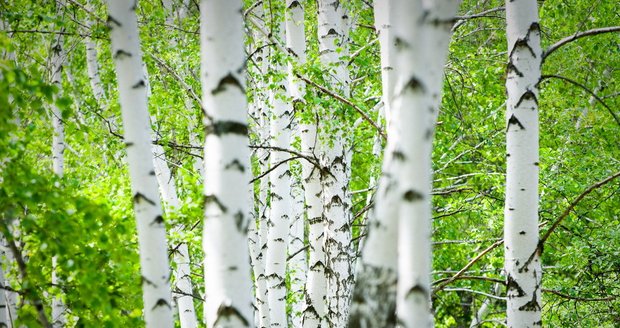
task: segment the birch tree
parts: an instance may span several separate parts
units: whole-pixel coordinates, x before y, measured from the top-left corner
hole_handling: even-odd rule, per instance
[[[252,325],[251,286],[248,246],[247,231],[249,219],[249,197],[239,197],[239,193],[247,193],[250,173],[247,118],[247,105],[245,95],[245,64],[243,40],[242,1],[224,1],[202,0],[200,4],[201,48],[201,78],[203,101],[205,111],[205,213],[203,247],[205,254],[205,277],[206,293],[205,314],[207,327],[244,327]]]
[[[288,161],[289,154],[281,151],[273,151],[270,156],[271,170],[269,174],[270,190],[270,215],[267,245],[266,264],[266,271],[268,295],[268,301],[270,312],[270,325],[277,327],[287,327],[286,304],[286,261],[290,221],[293,217],[292,208],[291,185],[292,178]],[[271,83],[276,87],[270,91],[271,116],[270,125],[271,148],[276,149],[290,149],[291,130],[292,106],[285,98],[287,90],[286,81],[278,81],[279,77],[273,76]],[[283,64],[273,62],[274,71],[279,71],[283,69]]]
[[[182,242],[174,246],[174,260],[176,264],[176,269],[174,273],[176,284],[175,286],[178,291],[173,293],[173,298],[177,305],[181,328],[194,328],[198,326],[193,299],[193,288],[191,278],[191,273],[189,252],[187,243]],[[161,196],[165,203],[165,207],[168,214],[173,213],[179,208],[180,204],[176,189],[175,180],[166,161],[165,153],[162,146],[157,145],[153,145],[154,166]],[[180,232],[185,227],[181,226],[176,229]]]
[[[267,295],[267,285],[265,269],[268,234],[268,219],[270,215],[268,206],[269,180],[264,177],[259,180],[259,188],[256,198],[256,222],[250,224],[249,235],[251,256],[255,282],[255,296],[257,323],[258,327],[270,327],[269,307]],[[254,29],[254,37],[255,47],[253,59],[256,64],[252,66],[255,70],[254,114],[256,133],[258,139],[255,154],[258,164],[259,177],[267,173],[269,169],[269,151],[264,147],[269,141],[269,111],[266,105],[268,101],[267,96],[267,85],[265,78],[268,68],[266,41],[265,35]],[[258,5],[248,14],[256,17],[260,22],[264,21],[264,5]]]
[[[167,253],[166,234],[159,197],[157,193],[157,182],[152,160],[143,160],[147,158],[152,158],[146,84],[142,70],[142,57],[135,11],[137,3],[129,3],[119,0],[108,1],[109,23],[111,30],[112,52],[116,69],[123,122],[125,127],[124,135],[132,187],[134,207],[137,221],[144,308],[144,316],[147,327],[173,327],[173,322]]]
[[[321,327],[327,324],[327,305],[326,301],[327,293],[327,284],[326,257],[324,244],[325,238],[325,220],[323,215],[322,188],[320,181],[321,169],[319,162],[311,162],[306,159],[318,159],[319,150],[317,146],[318,140],[318,128],[319,122],[318,115],[314,114],[312,104],[306,104],[304,98],[306,91],[304,82],[291,75],[291,69],[289,69],[289,82],[291,86],[291,92],[298,92],[298,95],[293,97],[298,107],[303,108],[299,125],[299,129],[302,154],[307,158],[301,162],[302,180],[304,192],[306,214],[308,225],[308,268],[304,293],[304,308],[302,316],[302,327],[307,328]],[[304,64],[306,60],[306,53],[302,51],[300,43],[300,47],[292,50],[296,56],[292,59],[300,65]],[[299,35],[290,33],[291,43]],[[291,10],[295,2],[287,4]],[[302,9],[305,2],[298,2]],[[295,31],[300,31],[298,26]]]
[[[375,196],[377,204],[368,219],[368,236],[364,238],[361,257],[358,261],[356,279],[350,317],[349,324],[358,327],[390,327],[395,325],[395,319],[397,268],[397,247],[398,209],[396,201],[398,178],[392,170],[394,159],[393,155],[394,147],[398,142],[397,131],[392,128],[396,125],[389,124],[391,115],[399,115],[391,110],[391,104],[394,69],[389,55],[394,51],[394,44],[391,38],[390,0],[378,0],[374,2],[375,27],[379,35],[381,63],[382,98],[383,106],[388,123],[387,136],[388,136],[379,188]],[[380,140],[375,140],[375,148],[380,147]]]
[[[433,1],[416,1],[394,0],[391,15],[394,23],[396,79],[392,106],[399,119],[392,119],[400,141],[392,152],[395,161],[398,161],[396,174],[399,178],[397,203],[398,209],[398,247],[397,320],[403,327],[429,327],[433,326],[430,302],[431,244],[431,152],[436,116],[440,106],[443,72],[450,36],[451,25],[458,6],[458,1],[451,0]]]
[[[505,267],[507,287],[507,324],[511,327],[525,327],[542,326],[541,315],[542,269],[539,257],[538,200],[539,152],[538,99],[539,95],[538,84],[540,80],[542,51],[540,43],[540,29],[536,0],[514,2],[506,0],[506,12],[508,51],[509,56],[508,60],[506,84],[507,96],[507,111],[506,150],[507,148],[506,191],[504,233]]]
[[[338,127],[331,124],[337,115],[337,108],[326,109],[326,114],[321,126],[318,143],[320,147],[319,155],[325,171],[321,173],[323,213],[326,227],[325,236],[326,265],[328,274],[327,299],[328,313],[328,320],[334,327],[341,327],[345,325],[348,314],[351,285],[353,281],[351,235],[350,219],[351,221],[350,195],[348,191],[349,171],[346,151],[348,147],[348,130],[346,126]],[[320,0],[318,4],[318,23],[319,59],[321,63],[327,70],[325,78],[327,83],[340,94],[348,95],[349,71],[342,58],[348,54],[347,45],[349,29],[347,13],[342,2],[335,0]]]
[[[53,128],[52,155],[53,172],[57,177],[62,178],[64,174],[64,162],[65,136],[63,119],[61,109],[54,103],[52,106],[52,124]],[[62,90],[62,74],[64,57],[63,46],[63,36],[60,34],[55,36],[51,46],[51,55],[50,59],[51,67],[51,73],[50,80],[52,84],[56,86],[61,94]],[[53,327],[63,327],[66,323],[65,313],[67,309],[60,295],[55,295],[52,299],[52,316],[51,318]],[[57,261],[57,257],[52,257],[52,284],[56,285],[60,285],[61,281],[58,276]],[[57,4],[58,7],[56,11],[57,15],[62,16],[62,8],[63,2],[62,1]]]
[[[295,174],[291,190],[293,201],[292,211],[293,215],[290,230],[289,256],[293,256],[288,263],[288,270],[291,277],[291,284],[290,293],[292,297],[292,309],[291,320],[293,327],[301,327],[305,300],[303,296],[307,270],[306,255],[304,251],[305,243],[305,223],[304,196],[301,176]],[[304,16],[305,1],[287,0],[286,5],[285,25],[286,31],[286,45],[291,55],[287,64],[288,81],[288,95],[292,101],[294,109],[296,103],[303,107],[305,89],[303,82],[295,76],[295,66],[302,65],[306,62],[306,50]],[[296,113],[292,113],[292,138],[298,139],[300,135],[298,119],[294,117]]]

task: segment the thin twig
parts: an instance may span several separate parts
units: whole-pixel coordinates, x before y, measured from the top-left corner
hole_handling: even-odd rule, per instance
[[[568,295],[555,290],[542,288],[543,292],[551,293],[552,294],[568,299],[578,301],[590,302],[609,301],[615,300],[618,296],[610,296],[598,298],[589,298],[574,296]]]
[[[349,100],[339,95],[307,78],[300,75],[301,74],[296,74],[296,76],[305,82],[311,85],[327,95],[351,107],[357,111],[362,117],[366,121],[372,125],[382,137],[385,141],[387,138],[384,132],[377,123],[376,123],[358,106],[353,103]]]
[[[475,257],[460,270],[458,272],[435,288],[434,287],[433,293],[436,293],[442,290],[449,284],[456,280],[461,276],[479,260],[485,255],[500,245],[505,241],[502,239],[497,241],[488,247],[480,253]]]
[[[589,194],[595,190],[599,188],[612,181],[620,176],[620,170],[612,175],[590,186],[577,197],[565,210],[556,220],[546,232],[540,240],[538,246],[541,253],[543,249],[544,244],[555,230],[560,224],[573,210],[578,203]]]
[[[620,125],[620,119],[615,113],[612,108],[611,108],[594,92],[588,88],[584,85],[576,81],[566,77],[558,75],[551,74],[549,75],[542,75],[539,83],[543,82],[545,79],[554,78],[560,79],[570,83],[581,88],[588,93],[606,108],[612,116],[616,122]]]

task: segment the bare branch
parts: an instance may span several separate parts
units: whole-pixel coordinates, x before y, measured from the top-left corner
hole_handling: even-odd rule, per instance
[[[201,99],[195,92],[191,86],[187,84],[181,76],[162,60],[158,58],[152,53],[147,53],[159,66],[163,68],[171,74],[181,85],[189,94],[194,101],[199,105],[203,112],[206,112],[202,105]]]
[[[620,176],[620,170],[612,175],[590,186],[579,195],[565,210],[556,220],[547,231],[540,240],[538,248],[542,254],[544,244],[550,236],[564,219],[568,216],[579,202],[589,194],[595,190],[599,188],[612,181]]]
[[[549,47],[543,52],[542,57],[543,62],[547,57],[561,47],[571,42],[584,37],[596,35],[600,34],[616,32],[620,32],[620,26],[613,26],[611,27],[598,28],[582,32],[579,32],[572,35],[564,38]]]
[[[479,260],[485,255],[500,245],[505,241],[502,239],[497,241],[488,247],[471,260],[464,267],[451,277],[446,280],[437,287],[433,289],[433,293],[436,293],[442,290],[449,284],[456,280],[460,277]]]
[[[383,139],[386,139],[386,136],[382,129],[358,106],[353,103],[349,100],[316,83],[312,81],[307,78],[300,75],[301,74],[296,74],[297,77],[316,88],[322,92],[339,101],[351,107],[357,111],[361,115],[363,119],[369,123],[376,129]]]
[[[577,301],[589,302],[610,301],[617,299],[617,296],[610,296],[598,298],[589,298],[574,296],[568,295],[555,290],[542,288],[543,292],[545,292],[553,294],[561,297],[564,298]]]
[[[550,74],[550,75],[542,75],[539,83],[542,83],[545,79],[554,78],[560,79],[579,87],[588,93],[607,109],[619,126],[620,124],[620,119],[615,113],[612,108],[607,105],[596,93],[591,90],[584,85],[576,81],[569,78],[563,76]]]

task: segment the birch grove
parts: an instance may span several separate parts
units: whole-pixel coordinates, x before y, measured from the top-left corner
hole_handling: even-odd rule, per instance
[[[620,112],[617,5],[614,1],[572,1],[382,0],[160,1],[80,0],[41,2],[14,0],[0,4],[0,327],[31,327],[455,327],[616,326],[619,301],[617,282],[618,209]]]

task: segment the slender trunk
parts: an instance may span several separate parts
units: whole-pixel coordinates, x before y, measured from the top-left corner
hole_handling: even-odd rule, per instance
[[[0,284],[2,285],[2,289],[0,291],[0,327],[12,327],[11,315],[10,311],[9,292],[5,287],[8,287],[8,280],[5,275],[4,265],[7,261],[7,253],[4,247],[4,238],[1,238],[2,243],[0,252]]]
[[[62,178],[64,174],[64,157],[65,143],[64,124],[61,109],[54,103],[52,103],[52,119],[53,131],[52,152],[53,172],[57,177]],[[62,77],[63,63],[65,55],[63,49],[63,36],[58,34],[52,44],[51,51],[51,83],[59,88],[58,94],[62,94]],[[52,299],[52,323],[53,327],[64,327],[66,323],[66,319],[65,314],[67,310],[60,295],[55,295]],[[57,267],[57,256],[52,257],[52,284],[56,286],[60,285],[61,281],[58,276]],[[60,15],[62,3],[58,4],[57,14]]]
[[[290,235],[289,254],[297,254],[289,260],[288,269],[290,275],[292,307],[291,322],[294,327],[302,327],[302,315],[305,307],[304,290],[307,269],[306,254],[303,250],[305,245],[304,193],[300,174],[295,174],[292,187],[293,203],[293,215],[290,227]],[[292,99],[293,105],[298,104],[302,105],[304,101],[305,87],[302,81],[295,76],[295,66],[305,64],[306,49],[304,25],[304,11],[305,1],[287,0],[285,20],[286,32],[286,45],[292,55],[287,67],[288,75],[288,94]],[[296,139],[300,137],[298,119],[293,116],[292,124],[293,138]]]
[[[176,270],[174,271],[175,283],[175,290],[172,295],[178,309],[180,323],[182,328],[194,328],[198,326],[193,300],[193,288],[191,278],[190,260],[188,246],[184,241],[174,247],[174,255],[173,259],[176,264]],[[168,165],[163,147],[159,145],[153,145],[152,149],[154,160],[154,166],[161,196],[164,201],[164,207],[167,213],[172,213],[178,209],[180,205],[176,188],[175,180]],[[181,233],[185,227],[179,226],[175,229]]]
[[[375,197],[376,206],[370,212],[367,224],[367,235],[363,240],[362,256],[358,261],[355,287],[349,322],[350,327],[394,327],[396,323],[395,313],[396,307],[397,264],[398,212],[398,177],[395,173],[394,147],[398,142],[398,132],[393,130],[394,125],[388,125],[388,139],[385,151],[381,177]],[[398,112],[392,111],[392,114],[399,118]]]
[[[146,82],[142,70],[142,60],[135,9],[136,3],[119,0],[109,0],[109,23],[111,30],[112,52],[116,68],[123,122],[125,126],[125,141],[132,187],[134,207],[136,215],[140,255],[144,308],[144,315],[147,327],[173,327],[173,319],[169,281],[169,268],[167,254],[166,234],[157,187],[153,161],[143,159],[152,157],[149,116],[147,105]]]
[[[398,209],[398,252],[397,319],[403,327],[433,327],[431,308],[430,288],[431,262],[431,187],[432,181],[431,152],[435,123],[441,100],[443,73],[450,37],[450,27],[458,6],[458,1],[452,0],[424,1],[394,0],[391,13],[394,23],[396,80],[392,108],[399,118],[391,121],[398,134],[399,141],[390,152],[394,162],[393,173],[399,179],[395,199]]]
[[[207,327],[251,327],[252,313],[251,283],[248,246],[247,233],[248,223],[249,197],[239,196],[248,191],[250,171],[245,85],[242,4],[240,0],[222,1],[202,0],[200,9],[201,31],[201,75],[206,134],[205,147],[205,213],[203,245],[205,253],[205,285],[206,295],[205,314]]]
[[[541,316],[542,270],[538,250],[539,235],[538,226],[538,185],[539,165],[538,142],[539,138],[538,105],[541,59],[540,30],[536,0],[524,1],[506,1],[507,38],[509,55],[506,81],[507,97],[507,128],[506,137],[507,157],[505,219],[504,226],[505,270],[507,277],[507,324],[511,327],[525,327],[542,326]]]
[[[488,315],[495,300],[494,298],[489,297],[484,300],[482,304],[476,313],[471,323],[470,324],[470,328],[476,328],[480,326],[483,322],[485,317]],[[498,283],[496,283],[493,288],[493,295],[500,295],[502,286]]]
[[[2,253],[0,255],[0,269],[3,269],[3,276],[0,282],[4,287],[10,287],[10,282],[7,275],[15,265],[15,259],[3,232],[0,236],[0,249]],[[7,328],[13,328],[13,323],[17,318],[17,304],[18,294],[5,288],[0,295],[2,297],[6,299],[6,318],[5,322]],[[15,60],[15,53],[11,51],[5,50],[2,54],[2,58],[12,65]],[[0,30],[5,31],[10,30],[10,25],[0,17]],[[14,111],[14,124],[19,126],[19,118]],[[6,161],[0,159],[0,170],[3,170],[6,164]],[[8,94],[8,104],[13,103],[13,98],[11,94]],[[5,78],[0,70],[0,79]]]
[[[190,259],[188,247],[186,243],[182,242],[174,247],[174,254],[173,259],[177,267],[173,274],[175,279],[175,290],[172,295],[173,300],[177,307],[181,328],[194,328],[198,325],[193,302],[193,289],[191,279]],[[161,145],[153,143],[152,145],[153,163],[161,197],[164,201],[164,210],[169,213],[174,212],[179,208],[180,204],[177,192],[175,180],[168,165],[164,149]],[[142,67],[146,86],[147,100],[151,95],[150,78],[144,62]],[[182,225],[174,228],[177,233],[182,232],[185,227]],[[152,125],[156,126],[157,122],[155,117],[151,117]],[[156,139],[155,131],[151,129],[152,139]]]
[[[252,268],[254,272],[255,286],[255,299],[256,305],[255,314],[256,326],[263,328],[270,326],[270,320],[267,287],[267,280],[265,272],[268,232],[269,205],[268,207],[269,182],[268,177],[262,177],[259,181],[259,189],[255,199],[256,205],[254,222],[250,224]],[[255,79],[254,102],[253,111],[258,147],[255,152],[255,156],[258,163],[258,175],[266,174],[269,168],[269,151],[264,148],[269,142],[270,129],[269,124],[269,111],[266,106],[268,99],[266,90],[268,85],[264,79],[268,69],[266,39],[261,33],[253,30],[254,34],[252,39],[254,43],[253,60],[257,65],[250,66],[255,69],[254,73]],[[252,15],[256,16],[260,21],[264,21],[264,7],[261,3],[254,8]]]
[[[395,114],[390,107],[393,90],[393,64],[390,56],[394,50],[391,35],[391,20],[389,16],[390,0],[375,0],[375,27],[379,34],[382,74],[382,99],[388,127],[387,132],[388,137],[379,187],[375,195],[377,205],[370,211],[367,221],[367,235],[360,244],[362,256],[358,261],[355,287],[349,322],[352,327],[393,327],[395,323],[397,269],[397,241],[398,209],[396,200],[398,179],[392,171],[394,145],[398,143],[397,134],[390,122],[391,115]],[[381,149],[380,135],[376,136],[373,152],[378,156]],[[372,193],[370,193],[366,203],[370,203]],[[369,187],[375,185],[372,179]]]
[[[308,233],[309,253],[307,278],[305,292],[305,297],[306,302],[304,310],[302,323],[304,328],[311,328],[322,327],[326,322],[327,308],[326,297],[327,281],[324,242],[325,227],[321,200],[322,190],[320,182],[320,168],[307,161],[302,161],[302,177],[309,228]],[[305,123],[300,125],[302,153],[306,156],[316,159],[317,123]]]
[[[344,327],[348,315],[350,294],[353,281],[351,235],[351,210],[350,195],[348,191],[349,171],[346,151],[349,143],[349,127],[333,126],[326,124],[337,119],[338,114],[342,112],[336,105],[326,110],[324,123],[321,127],[318,143],[320,148],[321,164],[326,170],[321,174],[322,196],[326,228],[325,245],[328,278],[327,299],[329,325],[335,327]],[[348,95],[349,72],[346,64],[342,58],[348,54],[347,48],[348,36],[348,17],[343,3],[337,0],[319,0],[318,5],[318,22],[319,56],[322,65],[329,70],[326,76],[327,82],[333,90],[342,95]]]
[[[87,70],[90,84],[93,91],[93,94],[97,102],[101,106],[105,97],[105,92],[103,88],[100,76],[97,56],[98,56],[96,43],[90,38],[89,33],[85,36],[84,41],[86,52],[86,56]],[[93,27],[93,23],[90,17],[86,21],[86,26],[90,31]],[[94,9],[90,1],[87,1],[87,6],[90,10]]]
[[[301,160],[302,175],[301,180],[303,185],[306,213],[308,224],[308,268],[303,298],[305,302],[302,315],[302,327],[308,328],[322,327],[326,325],[327,313],[326,293],[327,287],[327,279],[325,249],[324,245],[325,235],[325,221],[323,216],[322,191],[320,180],[320,167],[306,160]],[[306,157],[317,159],[318,155],[317,143],[318,125],[318,116],[315,118],[302,120],[299,125],[299,130],[301,142],[301,151]],[[305,103],[305,86],[303,81],[298,81],[292,74],[292,69],[289,69],[289,78],[292,94],[297,107],[304,109]],[[305,63],[306,56],[305,51],[305,43],[302,48],[301,41],[306,38],[298,35],[304,30],[297,26],[294,30],[291,25],[289,34],[292,44],[294,40],[300,41],[297,48],[291,50],[300,65]],[[295,1],[287,2],[287,6],[291,11],[291,16],[294,20],[303,21],[302,17],[296,15],[303,14],[304,1],[297,2],[301,10],[292,7]]]
[[[291,174],[288,160],[290,154],[280,151],[273,151],[270,156],[271,168],[269,179],[271,188],[270,195],[271,204],[266,259],[266,271],[269,309],[270,313],[270,323],[272,327],[287,327],[286,304],[287,291],[286,286],[286,262],[289,230],[290,222],[292,218]],[[272,81],[273,84],[279,85],[270,95],[270,102],[273,106],[271,114],[271,146],[284,149],[290,149],[292,106],[284,99],[285,95],[282,91],[286,91],[286,81]],[[276,71],[282,70],[281,65],[275,64]]]
[[[390,16],[390,5],[393,0],[374,0],[374,7],[375,28],[379,36],[381,71],[382,93],[382,100],[384,107],[385,118],[388,126],[392,116],[391,109],[391,101],[393,96],[394,86],[394,69],[393,65],[394,49],[394,41],[392,29],[392,20]]]

